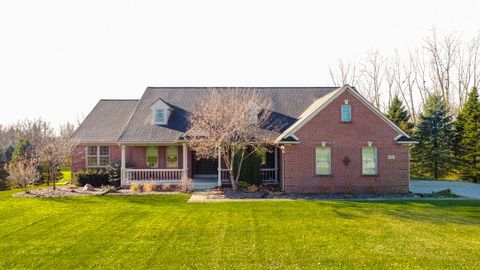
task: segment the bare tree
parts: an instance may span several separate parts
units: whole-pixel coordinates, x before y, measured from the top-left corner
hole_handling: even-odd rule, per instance
[[[331,67],[329,68],[330,72],[331,79],[334,85],[337,86],[342,86],[346,84],[352,85],[356,85],[358,76],[357,64],[354,62],[356,61],[344,63],[344,61],[340,60],[339,59],[338,67],[338,71],[333,70]]]
[[[384,76],[383,68],[385,59],[383,58],[378,50],[367,52],[367,57],[365,63],[361,64],[361,68],[360,85],[361,89],[364,93],[367,98],[375,107],[380,108],[381,87],[383,82]]]
[[[13,185],[18,186],[27,191],[29,187],[39,180],[40,176],[37,167],[37,163],[35,159],[29,159],[22,157],[18,157],[18,159],[11,163],[6,166],[8,173],[7,179],[9,183]]]
[[[40,160],[48,169],[49,180],[52,182],[54,191],[56,188],[56,183],[57,177],[59,173],[59,166],[64,165],[69,158],[73,147],[71,144],[70,138],[73,133],[73,125],[69,123],[66,124],[61,126],[60,129],[59,135],[57,136],[52,135],[44,138],[37,146],[36,144],[35,150]]]
[[[450,110],[453,102],[451,93],[451,89],[453,73],[453,68],[458,57],[459,37],[454,34],[445,35],[442,40],[438,41],[435,29],[433,29],[431,36],[426,38],[425,41],[426,47],[430,55],[430,62],[432,70],[432,76],[434,83],[434,87],[435,91],[441,93]]]
[[[218,163],[223,161],[229,173],[229,179],[233,189],[236,189],[244,160],[255,151],[259,149],[266,149],[266,146],[273,144],[274,139],[271,133],[262,128],[270,129],[272,126],[268,123],[270,114],[271,104],[270,100],[261,95],[260,93],[251,89],[212,89],[201,102],[193,114],[189,116],[188,120],[190,128],[187,134],[189,141],[189,145],[196,153],[197,158],[215,158],[219,152],[221,157]]]

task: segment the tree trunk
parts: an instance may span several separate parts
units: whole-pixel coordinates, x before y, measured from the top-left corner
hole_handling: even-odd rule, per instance
[[[53,190],[56,190],[56,169],[52,167],[51,167],[49,171],[49,175],[50,174],[53,186]]]

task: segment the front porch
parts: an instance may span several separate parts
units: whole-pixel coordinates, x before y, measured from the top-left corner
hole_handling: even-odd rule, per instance
[[[158,185],[177,185],[181,183],[182,177],[188,177],[192,179],[193,189],[207,189],[230,184],[228,171],[222,164],[220,155],[214,159],[196,159],[194,152],[189,149],[186,143],[180,144],[165,144],[145,145],[141,146],[137,145],[121,145],[121,186],[128,186],[135,183],[139,184],[152,183]],[[262,183],[272,185],[279,183],[279,152],[277,146],[275,149],[265,157],[265,162],[260,170]]]

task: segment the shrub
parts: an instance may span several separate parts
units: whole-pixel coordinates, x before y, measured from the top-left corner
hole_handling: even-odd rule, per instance
[[[356,189],[353,185],[349,184],[349,186],[347,188],[345,193],[348,194],[352,194],[356,193]]]
[[[110,181],[109,179],[109,184],[118,187],[121,185],[121,179],[120,181],[121,175],[121,162],[120,160],[116,160],[111,162],[107,169],[106,169],[109,175]],[[126,161],[126,168],[132,168],[134,167],[134,163],[129,161]]]
[[[372,194],[377,194],[379,193],[379,189],[377,187],[373,186],[368,186],[367,189],[367,193]]]
[[[244,190],[245,190],[250,186],[249,183],[248,183],[244,181],[239,181],[238,184],[238,188]]]
[[[180,192],[188,193],[191,192],[192,188],[192,179],[186,176],[182,176],[181,181],[181,183],[177,186],[177,190]]]
[[[104,170],[87,170],[85,171],[80,171],[76,173],[76,181],[78,186],[83,186],[87,184],[89,184],[95,187],[99,187],[109,185],[109,182],[110,176],[108,172]]]
[[[136,192],[141,192],[142,190],[142,186],[141,184],[137,184],[135,183],[130,185],[130,190]]]
[[[165,184],[161,186],[162,191],[170,191],[171,187],[171,185],[169,184]]]
[[[155,184],[151,183],[145,183],[143,186],[143,190],[146,192],[150,192],[155,191],[156,187],[155,188]]]
[[[245,155],[250,155],[246,158],[245,158],[242,164],[239,181],[246,182],[253,185],[262,185],[262,178],[260,170],[262,161],[261,155],[258,152],[250,153],[246,150]],[[237,152],[236,157],[234,169],[239,162],[241,154]]]
[[[7,167],[8,174],[7,179],[10,183],[10,184],[18,186],[26,191],[28,190],[29,186],[34,184],[40,177],[35,160],[31,159],[27,159],[22,157],[18,157],[15,162],[10,163]]]

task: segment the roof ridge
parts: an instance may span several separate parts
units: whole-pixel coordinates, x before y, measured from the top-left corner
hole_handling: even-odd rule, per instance
[[[139,101],[139,99],[100,99],[100,101]]]
[[[297,88],[306,89],[334,89],[341,88],[341,86],[170,86],[149,86],[146,88],[151,90],[160,89],[198,89],[219,88],[228,88],[226,89],[233,88],[256,89],[299,89]]]

